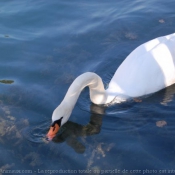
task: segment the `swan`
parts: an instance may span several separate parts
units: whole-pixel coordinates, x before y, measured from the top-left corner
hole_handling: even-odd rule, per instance
[[[129,54],[120,66],[119,66],[109,84],[108,88],[105,90],[102,80],[97,74],[90,72],[84,73],[76,78],[71,85],[68,90],[63,100],[59,106],[53,111],[52,118],[52,123],[48,133],[46,137],[50,140],[55,136],[61,126],[67,122],[82,90],[87,86],[89,87],[91,101],[95,104],[106,104],[110,103],[114,100],[118,102],[132,98],[140,97],[146,95],[151,94],[160,90],[175,83],[175,33],[169,35],[163,36],[149,41],[139,46]]]

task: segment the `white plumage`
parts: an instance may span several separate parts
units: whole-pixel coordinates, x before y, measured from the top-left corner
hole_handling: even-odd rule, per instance
[[[141,45],[131,52],[128,56],[119,67],[110,82],[108,91],[116,92],[117,93],[119,92],[126,95],[130,97],[136,97],[146,95],[160,90],[175,83],[175,34],[171,34],[166,36],[157,38],[150,41]]]

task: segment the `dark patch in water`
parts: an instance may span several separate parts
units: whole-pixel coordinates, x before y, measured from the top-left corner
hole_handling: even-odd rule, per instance
[[[15,82],[12,80],[7,80],[3,79],[5,80],[0,80],[0,83],[7,84],[11,84]]]

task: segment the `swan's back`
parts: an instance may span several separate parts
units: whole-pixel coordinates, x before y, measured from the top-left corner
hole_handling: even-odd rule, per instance
[[[115,73],[109,84],[108,92],[109,91],[119,94],[120,93],[132,97],[136,97],[141,96],[152,93],[171,85],[175,83],[175,34],[160,37],[152,40],[146,43],[141,45],[128,55],[128,56],[119,67]]]

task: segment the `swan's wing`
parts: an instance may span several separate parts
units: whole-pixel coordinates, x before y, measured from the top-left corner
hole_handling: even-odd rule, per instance
[[[109,90],[118,93],[118,92],[133,97],[141,96],[155,92],[165,87],[175,83],[175,34],[162,37],[150,41],[140,46],[133,51],[124,61],[119,67],[111,80],[109,84]]]

